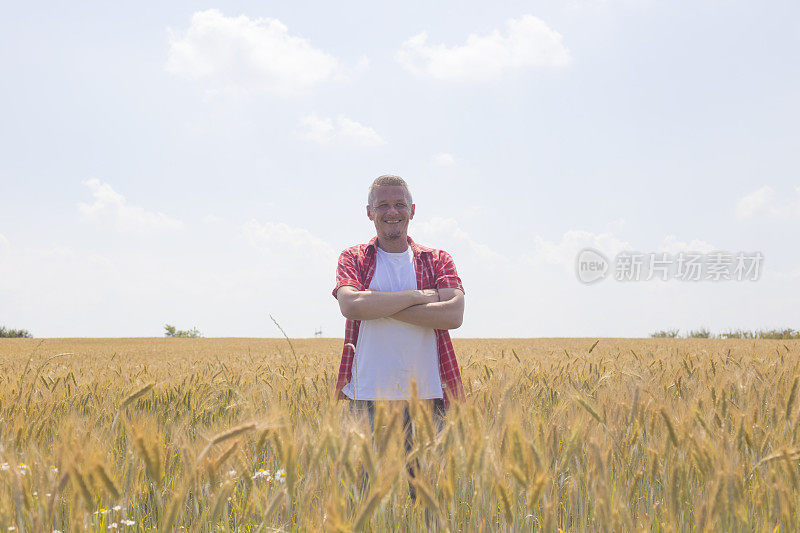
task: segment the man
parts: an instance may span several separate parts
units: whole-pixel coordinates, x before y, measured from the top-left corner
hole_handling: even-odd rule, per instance
[[[344,250],[339,258],[333,295],[337,298],[342,314],[346,317],[345,340],[335,392],[338,399],[348,399],[352,411],[368,413],[370,425],[374,431],[375,401],[401,402],[404,407],[405,446],[408,453],[412,447],[410,417],[407,403],[412,393],[412,381],[416,382],[417,396],[431,407],[440,431],[445,413],[453,401],[463,399],[464,395],[460,372],[448,330],[461,327],[464,308],[464,290],[452,259],[447,252],[418,245],[406,233],[416,211],[407,183],[398,176],[385,175],[376,178],[369,189],[367,216],[374,223],[377,235],[366,244],[357,245]],[[407,466],[412,479],[418,464]],[[415,491],[411,486],[411,498],[415,500]]]

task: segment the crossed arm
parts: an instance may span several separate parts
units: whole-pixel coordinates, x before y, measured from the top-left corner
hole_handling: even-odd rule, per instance
[[[408,323],[435,329],[456,329],[462,324],[464,307],[464,294],[460,289],[450,288],[386,292],[370,290],[360,291],[351,286],[342,286],[336,294],[342,314],[347,318],[358,320],[366,320],[389,317]]]

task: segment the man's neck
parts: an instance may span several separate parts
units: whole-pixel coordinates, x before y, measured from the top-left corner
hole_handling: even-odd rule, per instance
[[[409,247],[407,240],[407,236],[403,235],[401,238],[393,239],[388,239],[378,236],[377,244],[380,249],[386,252],[393,253],[401,253],[406,251]]]

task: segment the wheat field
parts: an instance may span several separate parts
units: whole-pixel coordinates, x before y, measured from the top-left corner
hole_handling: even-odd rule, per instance
[[[416,505],[411,505],[398,412],[377,411],[374,439],[363,420],[356,420],[332,397],[342,340],[293,340],[199,339],[0,339],[0,531],[144,530],[253,531],[559,531],[787,531],[799,529],[798,387],[800,340],[610,339],[455,340],[468,399],[449,412],[443,432],[437,434],[426,411],[413,401],[411,407],[416,429],[413,457],[420,459]],[[372,480],[367,491],[358,491],[364,473]]]

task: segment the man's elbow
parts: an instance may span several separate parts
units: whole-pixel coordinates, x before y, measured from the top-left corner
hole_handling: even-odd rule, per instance
[[[342,312],[342,315],[347,319],[357,321],[365,320],[366,318],[357,312],[350,311],[352,312]]]
[[[347,299],[339,302],[341,312],[344,317],[351,320],[363,320],[364,318],[361,312],[361,307],[355,299],[351,300]]]
[[[340,296],[338,299],[338,302],[341,314],[346,318],[351,319],[353,313],[353,309],[352,302]]]
[[[455,306],[454,312],[451,315],[451,329],[456,329],[462,326],[464,313],[463,295],[459,302],[458,301],[459,305]]]
[[[359,318],[357,314],[356,306],[352,305],[352,303],[340,303],[340,310],[342,315],[346,318],[352,320],[358,320]]]
[[[444,328],[449,330],[453,329],[457,329],[462,325],[463,321],[463,316],[454,316],[448,321],[446,325],[448,327]]]

